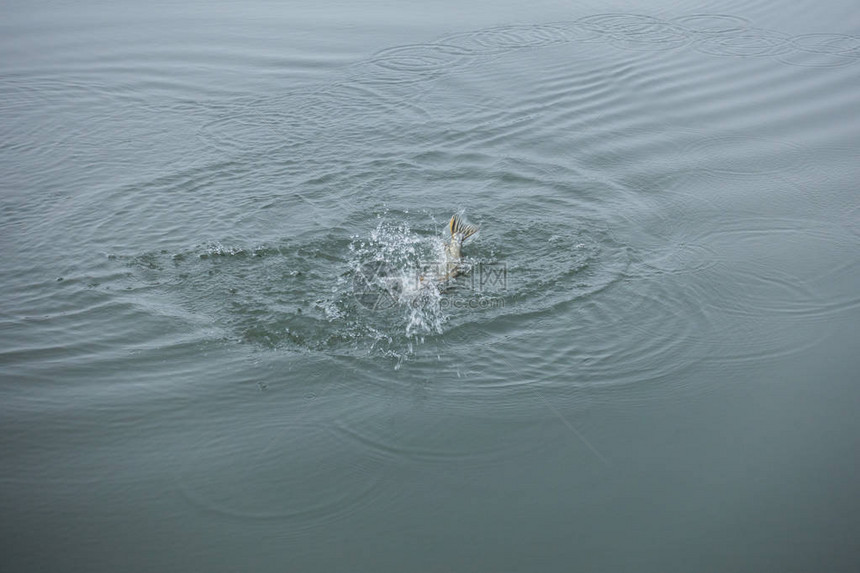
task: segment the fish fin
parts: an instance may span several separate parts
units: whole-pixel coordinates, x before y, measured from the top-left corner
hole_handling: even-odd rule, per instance
[[[459,234],[461,238],[461,243],[474,234],[479,230],[477,226],[463,222],[459,215],[455,213],[452,217],[449,223],[449,229],[452,237],[456,237]]]

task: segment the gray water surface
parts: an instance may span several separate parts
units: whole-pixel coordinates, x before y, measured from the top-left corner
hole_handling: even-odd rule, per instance
[[[860,558],[858,465],[860,386],[860,18],[852,2],[659,3],[646,10],[623,3],[358,3],[193,2],[146,5],[127,2],[4,2],[0,39],[0,474],[0,570],[13,571],[855,571]],[[446,223],[455,211],[481,228],[464,246],[464,272],[448,285],[423,287],[417,279],[440,261]]]

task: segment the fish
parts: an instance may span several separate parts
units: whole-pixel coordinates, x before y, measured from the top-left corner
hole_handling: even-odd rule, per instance
[[[462,270],[462,258],[461,247],[466,240],[478,232],[479,227],[465,222],[458,214],[454,214],[447,225],[450,235],[444,246],[445,260],[437,266],[432,274],[426,274],[419,277],[419,282],[423,284],[435,283],[444,283],[456,277]]]

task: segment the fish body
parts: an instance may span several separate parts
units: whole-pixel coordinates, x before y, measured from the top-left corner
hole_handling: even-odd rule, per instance
[[[445,282],[457,276],[461,269],[462,258],[461,249],[463,243],[478,231],[478,227],[474,225],[464,222],[459,215],[455,214],[452,217],[447,227],[450,234],[450,238],[446,241],[444,250],[445,254],[445,260],[443,264],[439,265],[437,272],[430,276],[426,275],[420,277],[420,282],[432,281],[441,282]]]

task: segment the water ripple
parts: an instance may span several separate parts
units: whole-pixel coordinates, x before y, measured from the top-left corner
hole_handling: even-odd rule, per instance
[[[747,29],[751,27],[751,23],[748,19],[738,16],[722,14],[694,14],[675,18],[670,21],[685,28],[691,32],[697,34],[717,34],[736,33]]]
[[[577,23],[587,29],[607,37],[612,45],[622,48],[639,51],[645,51],[671,49],[682,47],[691,41],[690,35],[686,29],[650,16],[631,14],[599,14],[578,19]]]
[[[860,37],[840,34],[805,34],[791,38],[791,45],[794,50],[779,55],[778,59],[783,63],[806,67],[831,67],[848,65],[857,62],[860,57]]]
[[[352,71],[352,77],[354,81],[371,84],[409,84],[430,81],[455,67],[466,64],[472,55],[471,51],[458,46],[441,43],[398,46],[380,51],[367,60],[355,65]]]
[[[295,422],[272,419],[259,424],[250,435],[245,427],[236,431],[214,431],[189,450],[178,479],[180,490],[188,501],[203,510],[245,521],[277,521],[289,523],[293,534],[298,534],[345,519],[366,507],[379,504],[384,493],[391,500],[393,483],[386,479],[386,466],[378,460],[364,455],[327,425],[308,421]]]
[[[463,32],[444,36],[439,40],[445,43],[458,46],[475,54],[494,54],[512,50],[527,48],[536,48],[595,37],[582,33],[582,29],[571,25],[557,24],[545,24],[541,25],[512,25],[467,32]]]
[[[754,136],[735,134],[710,135],[703,133],[692,134],[690,145],[682,147],[678,161],[684,168],[715,173],[741,175],[775,174],[792,171],[799,172],[810,168],[809,158],[810,154],[803,146],[786,141]]]
[[[791,36],[774,30],[751,28],[746,28],[738,31],[704,36],[694,42],[694,48],[699,51],[710,55],[744,57],[760,57],[781,55],[791,50]]]
[[[52,207],[42,225],[62,225],[69,239],[103,248],[131,273],[127,286],[140,301],[155,292],[195,318],[224,328],[234,340],[259,347],[341,354],[412,354],[416,324],[431,348],[474,327],[501,327],[513,318],[545,320],[560,309],[580,313],[581,326],[611,325],[610,332],[621,330],[626,316],[604,303],[635,280],[645,281],[635,296],[639,306],[654,310],[654,318],[614,338],[639,350],[597,344],[578,366],[583,379],[609,379],[609,356],[619,356],[617,376],[624,380],[637,371],[662,376],[660,361],[682,364],[696,352],[676,339],[644,335],[659,328],[658,316],[673,325],[668,330],[697,339],[674,313],[685,308],[703,332],[714,326],[687,296],[708,294],[700,278],[723,269],[726,258],[719,248],[719,236],[661,224],[658,232],[641,228],[653,209],[644,198],[667,174],[696,172],[750,179],[777,174],[811,172],[809,149],[784,138],[716,131],[660,130],[635,92],[639,85],[659,85],[669,74],[643,57],[638,63],[620,55],[597,69],[588,61],[544,62],[531,91],[511,89],[535,74],[528,64],[539,50],[587,41],[637,51],[691,48],[712,55],[765,58],[797,65],[846,65],[860,57],[860,39],[840,34],[789,35],[752,26],[748,19],[722,14],[693,14],[668,20],[642,14],[593,14],[572,22],[503,26],[446,35],[432,42],[391,47],[351,66],[340,80],[268,97],[224,99],[208,105],[165,108],[198,121],[197,134],[219,157],[156,177],[104,188]],[[367,223],[377,216],[400,219],[385,224],[407,227],[394,246],[400,255],[435,236],[452,209],[465,206],[485,224],[487,242],[477,241],[469,254],[471,264],[504,263],[509,281],[497,307],[459,312],[390,316],[361,314],[349,280],[362,258],[392,253],[368,237],[381,228]],[[16,115],[56,101],[56,93],[91,106],[112,95],[94,87],[18,81],[4,82],[3,117]],[[29,139],[44,140],[55,125],[12,120],[4,151],[33,160],[52,155],[51,145],[33,146]],[[765,283],[785,295],[779,303],[794,316],[815,316],[817,306],[776,272]],[[468,292],[470,278],[454,285],[450,294],[481,302],[489,294]],[[619,238],[625,224],[647,240],[648,247]],[[845,293],[834,293],[833,310],[852,308],[856,301]],[[116,114],[93,121],[94,134],[122,118]],[[44,173],[50,174],[66,160],[61,155],[46,162]],[[501,193],[524,200],[510,200],[499,213],[496,197]],[[766,284],[739,277],[750,293]],[[30,220],[4,207],[19,226]],[[752,300],[748,305],[766,313],[774,308]],[[134,152],[136,143],[131,138],[116,145]],[[142,247],[125,239],[131,226]],[[687,292],[675,284],[657,284],[661,279],[687,284]],[[177,216],[164,225],[165,208]],[[237,198],[234,188],[253,190]]]

